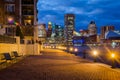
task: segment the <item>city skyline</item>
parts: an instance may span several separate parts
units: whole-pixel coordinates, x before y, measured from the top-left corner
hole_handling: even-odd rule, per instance
[[[76,20],[75,18],[75,23],[76,25],[75,26],[77,31],[79,31],[81,29],[88,29],[88,24],[89,26],[90,21],[94,20],[96,24],[98,29],[98,33],[100,33],[100,27],[102,26],[111,25],[115,26],[115,29],[120,30],[120,20],[119,20],[120,18],[119,13],[120,13],[119,9],[120,5],[120,1],[118,0],[115,1],[111,0],[107,0],[103,1],[99,0],[79,0],[75,1],[71,0],[67,1],[63,0],[38,0],[37,8],[38,10],[38,23],[44,23],[46,24],[50,21],[54,23],[56,23],[64,26],[64,15],[68,13],[70,13],[75,14]]]

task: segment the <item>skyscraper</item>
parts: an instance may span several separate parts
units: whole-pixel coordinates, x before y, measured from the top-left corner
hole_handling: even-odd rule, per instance
[[[65,29],[65,40],[66,38],[65,42],[66,40],[66,45],[69,46],[73,46],[73,42],[72,44],[73,38],[72,40],[73,36],[73,32],[75,27],[75,15],[73,14],[66,14],[64,19]]]
[[[48,28],[47,33],[47,37],[51,37],[52,33],[52,23],[50,22],[48,22]]]
[[[97,33],[97,29],[96,25],[94,21],[91,21],[88,27],[88,33],[91,37],[91,35],[96,35]]]
[[[64,41],[64,28],[63,27],[59,25],[55,25],[55,32],[54,30],[55,36],[55,42],[58,44],[65,44],[63,43]]]
[[[38,37],[41,38],[46,38],[46,24],[41,24],[39,26],[38,24],[38,29],[39,33],[38,31]]]

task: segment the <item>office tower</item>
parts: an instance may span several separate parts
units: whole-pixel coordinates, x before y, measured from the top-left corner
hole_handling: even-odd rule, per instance
[[[55,36],[54,35],[55,39],[55,40],[57,44],[65,44],[63,43],[64,41],[64,28],[63,27],[59,25],[55,25],[55,32],[54,30]]]
[[[73,42],[72,44],[73,38],[72,40],[73,36],[73,32],[75,27],[75,15],[73,14],[66,14],[64,18],[65,30],[65,37],[66,45],[69,46],[73,46]]]
[[[96,35],[97,33],[97,29],[96,25],[94,21],[91,21],[88,27],[88,33],[91,37],[91,35]]]
[[[52,33],[52,23],[50,22],[48,22],[48,26],[47,33],[47,37],[51,37]]]
[[[38,25],[38,37],[41,38],[46,38],[46,24],[42,24]]]

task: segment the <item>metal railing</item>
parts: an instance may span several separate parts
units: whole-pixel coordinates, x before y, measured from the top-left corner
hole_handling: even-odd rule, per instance
[[[8,36],[4,36],[0,35],[0,43],[16,43],[16,39],[14,38],[12,38]]]

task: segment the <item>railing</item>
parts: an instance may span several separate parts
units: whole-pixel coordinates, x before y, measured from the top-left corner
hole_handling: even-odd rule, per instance
[[[32,40],[27,40],[26,44],[34,44],[34,41]],[[20,42],[20,44],[25,44],[25,40],[23,39],[21,39]]]
[[[25,44],[25,41],[22,39],[20,39],[20,44]]]
[[[15,38],[7,37],[9,36],[4,36],[0,35],[0,43],[16,43],[16,39]]]
[[[28,1],[22,1],[22,4],[34,4],[34,0],[30,0]]]

